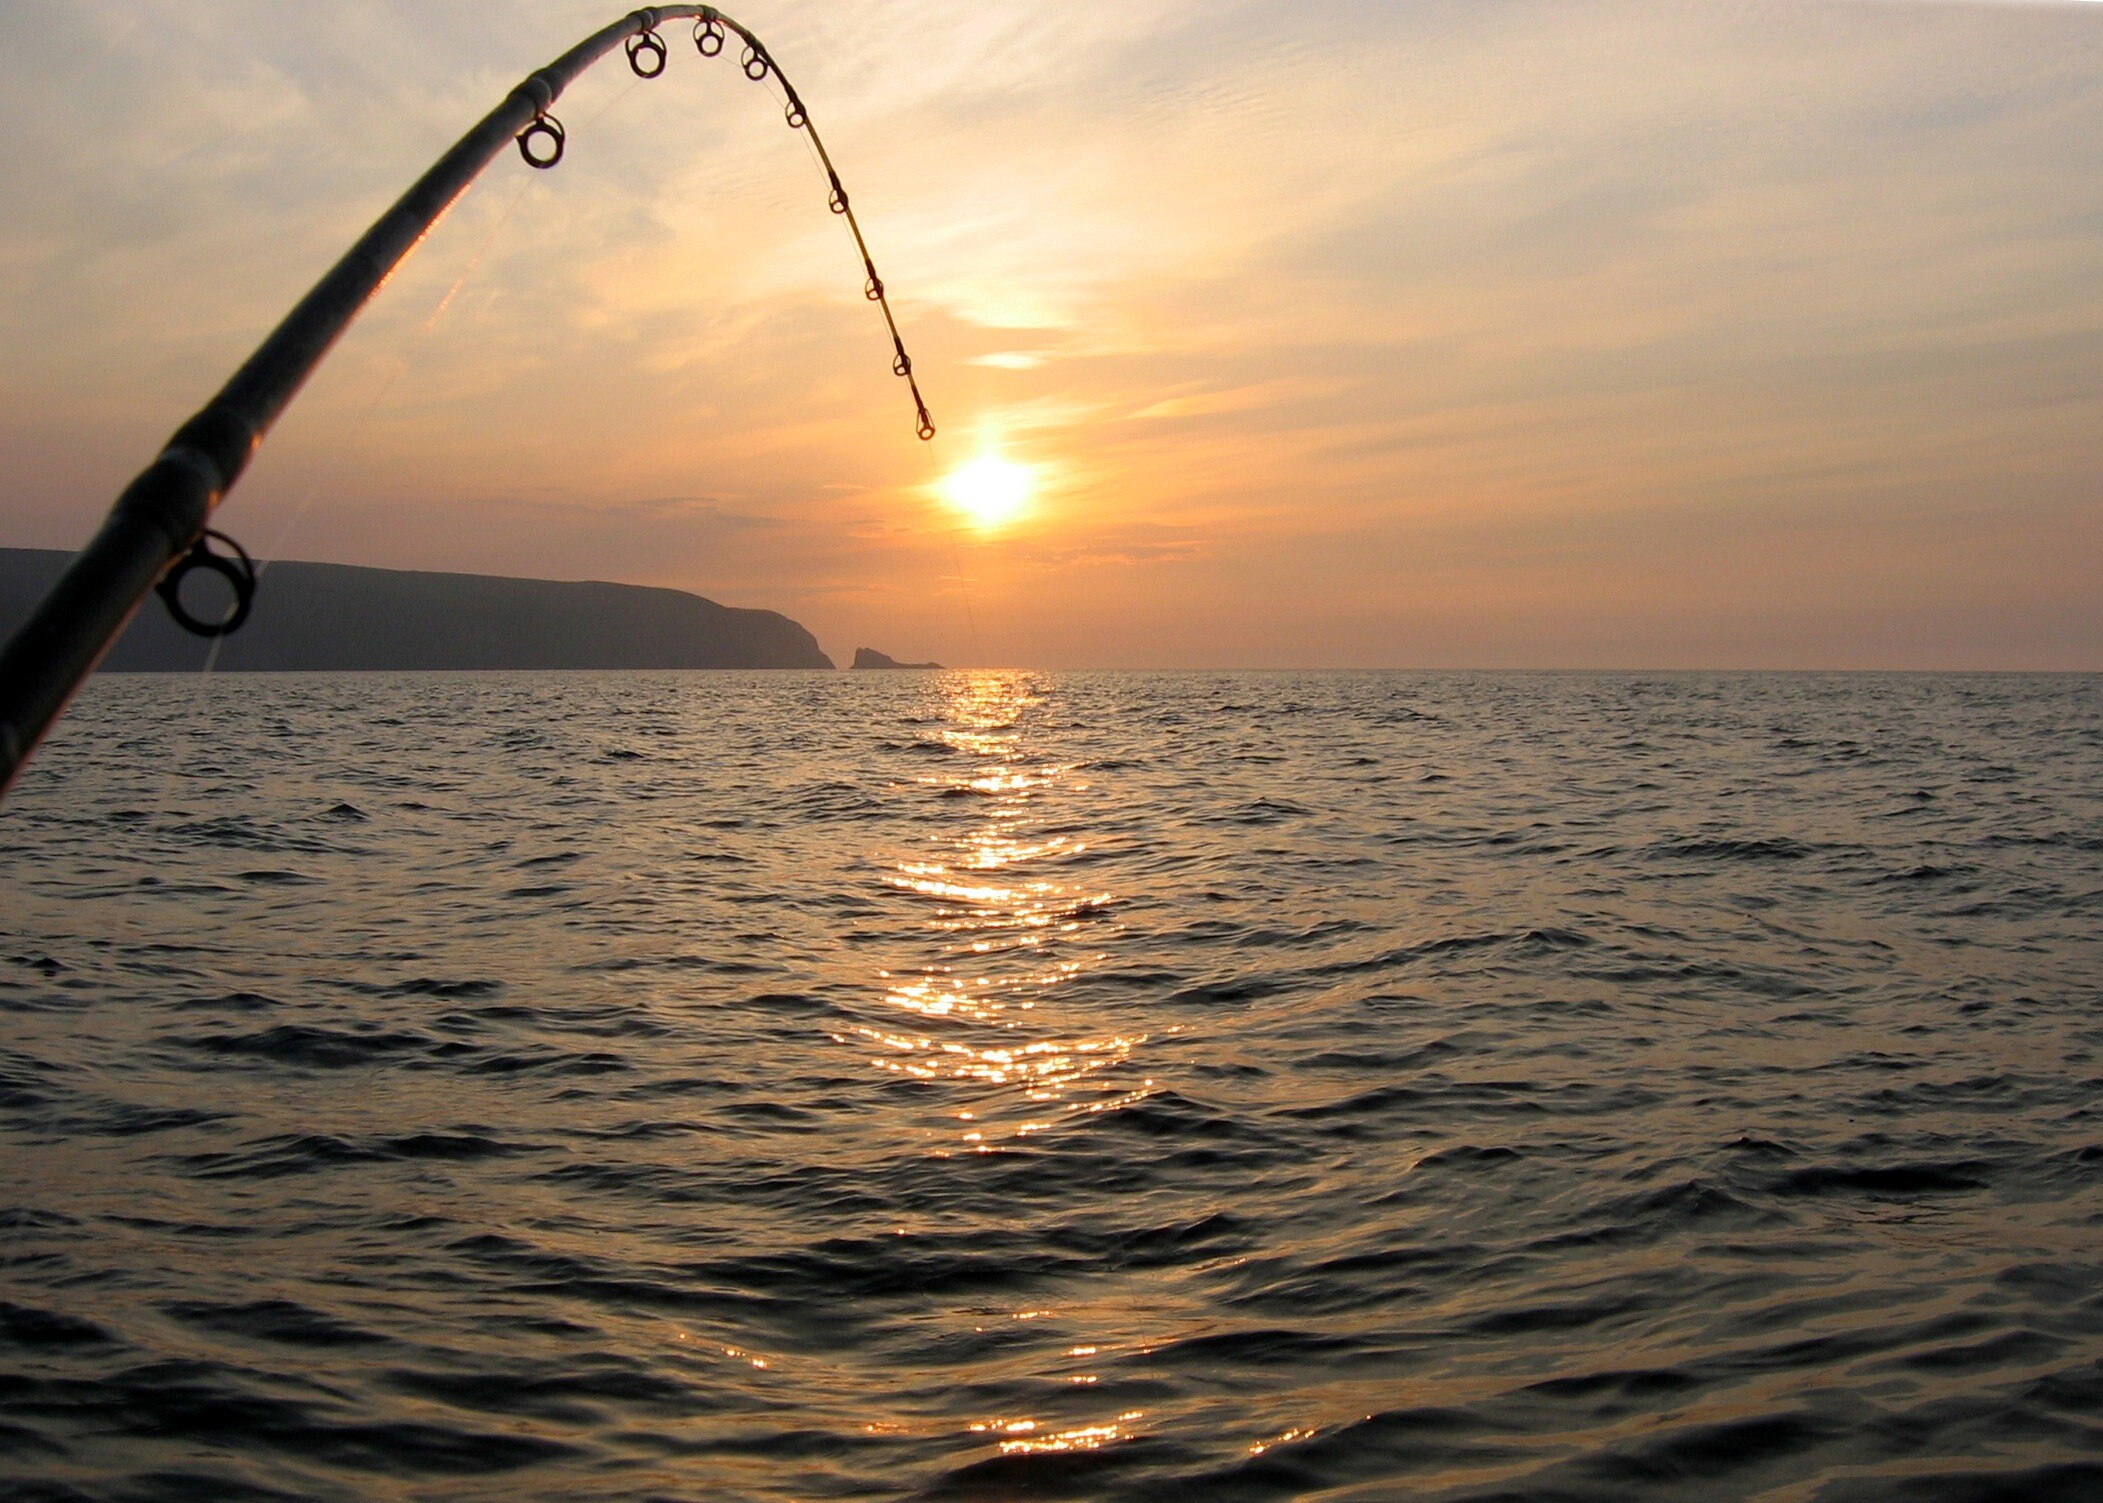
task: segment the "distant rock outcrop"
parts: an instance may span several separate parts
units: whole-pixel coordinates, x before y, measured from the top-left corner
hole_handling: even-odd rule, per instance
[[[939,670],[944,666],[937,662],[899,662],[876,650],[863,647],[857,648],[851,665],[853,669],[882,669]]]
[[[641,586],[388,570],[319,563],[273,562],[265,570],[249,622],[223,641],[214,667],[220,671],[784,668],[833,668],[809,630],[773,611],[727,607],[684,591]],[[102,664],[103,671],[187,671],[203,668],[212,644],[180,630],[151,595]],[[12,632],[47,591],[72,555],[52,550],[0,549],[0,635]]]

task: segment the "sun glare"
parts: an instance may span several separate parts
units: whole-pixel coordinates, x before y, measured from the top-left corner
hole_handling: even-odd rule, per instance
[[[1011,520],[1023,510],[1029,499],[1033,474],[1029,468],[995,455],[985,455],[953,471],[940,485],[942,498],[977,528],[991,530]]]

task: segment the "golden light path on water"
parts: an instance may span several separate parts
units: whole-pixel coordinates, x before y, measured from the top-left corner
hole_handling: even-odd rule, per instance
[[[1059,993],[1106,957],[1086,944],[1086,932],[1108,921],[1118,895],[1041,876],[1087,851],[1084,839],[1044,832],[1044,806],[1074,769],[1031,757],[1023,720],[1037,694],[1026,675],[975,673],[947,679],[943,725],[924,727],[924,739],[944,749],[953,768],[920,777],[904,791],[939,800],[969,800],[979,814],[958,833],[932,836],[928,849],[885,858],[882,880],[889,888],[925,902],[935,958],[914,968],[878,972],[888,1025],[862,1026],[834,1037],[861,1049],[876,1070],[964,1088],[971,1104],[954,1110],[955,1138],[930,1144],[931,1155],[988,1154],[1081,1115],[1118,1110],[1155,1094],[1156,1082],[1111,1083],[1151,1034],[1072,1027],[1058,1005]],[[1082,1424],[1023,1415],[986,1416],[967,1427],[1006,1455],[1092,1450],[1133,1437],[1144,1410],[1128,1409]],[[1062,1353],[1062,1362],[1083,1367],[1105,1347],[1079,1344]],[[1069,1388],[1090,1388],[1099,1378],[1085,1369],[1062,1375]],[[1006,1319],[1027,1322],[1056,1312],[1021,1309]]]

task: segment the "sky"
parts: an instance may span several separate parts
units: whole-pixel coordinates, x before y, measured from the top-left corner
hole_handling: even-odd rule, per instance
[[[1052,668],[1259,667],[2103,669],[2103,4],[1861,0],[1332,0],[1261,6],[1211,0],[743,0],[733,8],[794,78],[852,194],[941,432],[923,446],[847,233],[778,101],[672,24],[666,76],[640,83],[616,53],[559,102],[569,153],[544,174],[502,156],[390,283],[283,418],[217,520],[260,557],[668,585],[797,617],[838,661],[867,644],[903,659]],[[0,0],[0,546],[78,547],[124,485],[373,217],[518,79],[621,11],[581,0],[341,0],[324,8],[227,0]],[[1016,516],[987,528],[948,504],[943,478],[991,454],[1023,470],[1031,491]]]

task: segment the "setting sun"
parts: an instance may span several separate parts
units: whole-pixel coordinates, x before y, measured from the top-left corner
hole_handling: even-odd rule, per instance
[[[1030,468],[994,455],[985,455],[952,472],[939,486],[944,500],[978,528],[989,529],[1002,525],[1020,513],[1029,500],[1033,476]]]

